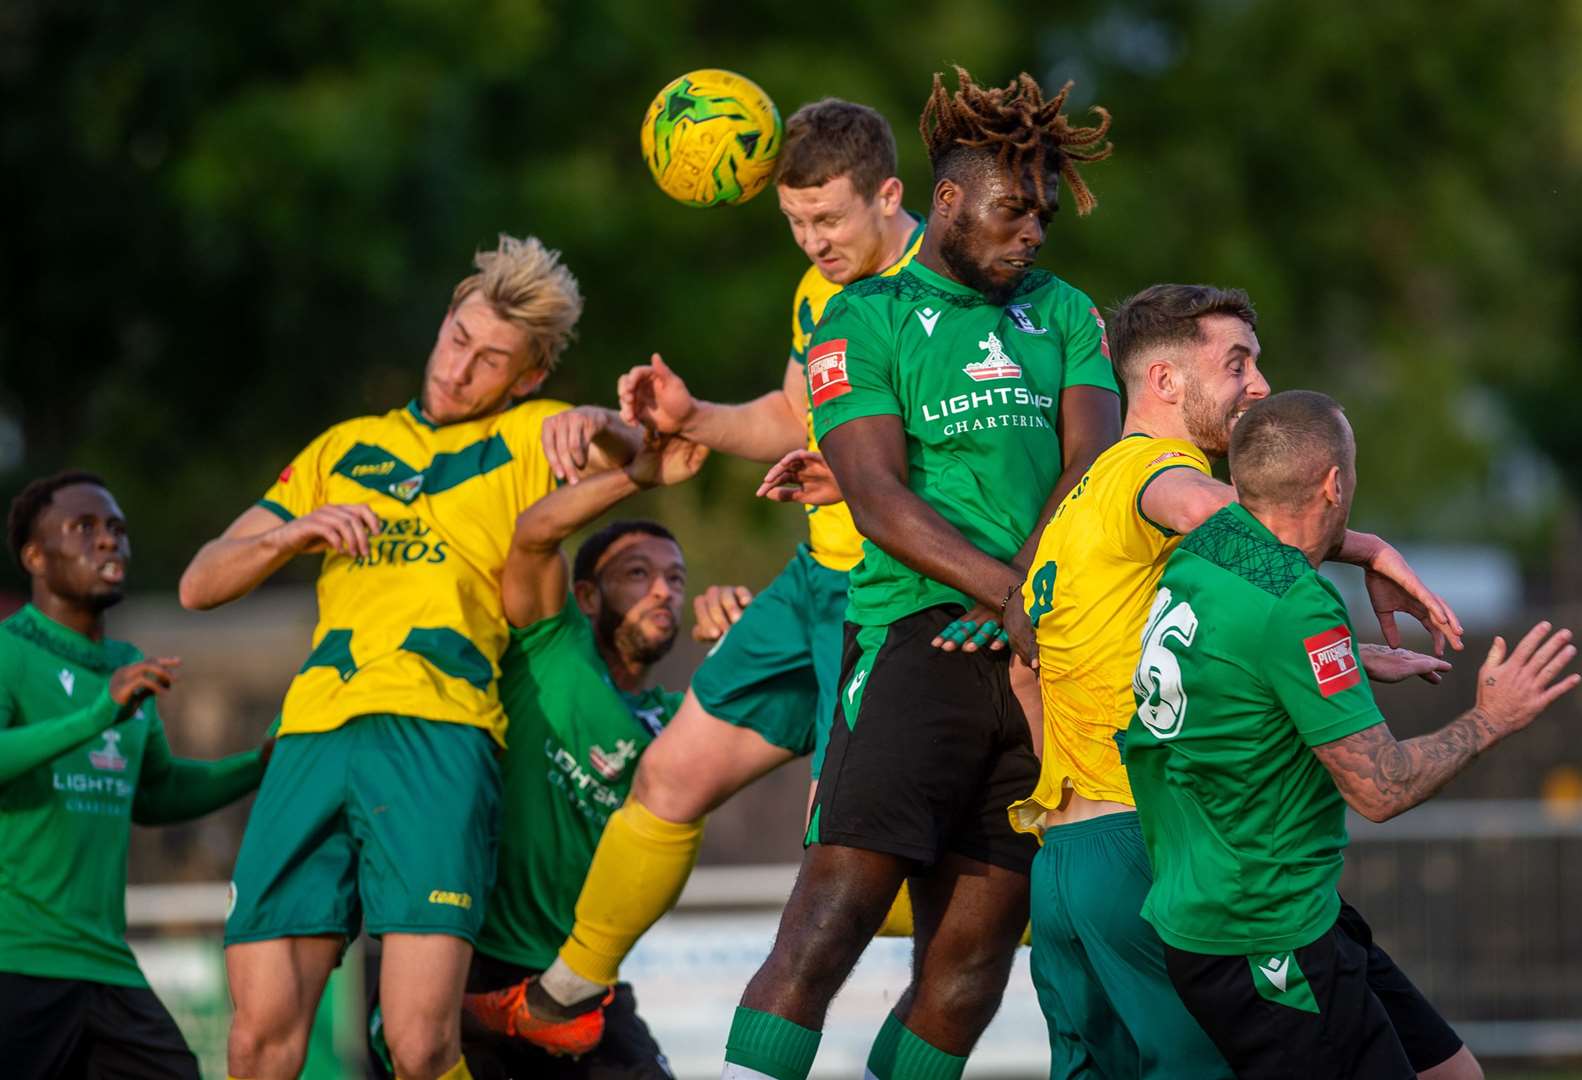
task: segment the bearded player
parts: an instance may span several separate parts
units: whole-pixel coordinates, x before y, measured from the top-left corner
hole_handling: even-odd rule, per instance
[[[628,802],[610,818],[578,903],[576,925],[555,963],[527,988],[518,1028],[524,1036],[561,1052],[580,1052],[598,1041],[601,1028],[598,1006],[634,943],[676,902],[698,854],[705,815],[754,779],[799,756],[813,754],[813,775],[818,776],[823,739],[833,713],[848,570],[861,558],[861,542],[845,506],[808,506],[809,538],[782,573],[746,607],[729,591],[721,597],[732,628],[698,670],[676,717],[641,760]],[[922,221],[904,210],[893,136],[885,119],[867,106],[826,98],[791,115],[777,164],[776,191],[794,238],[812,263],[793,297],[791,349],[781,386],[745,404],[725,405],[695,399],[682,379],[657,356],[620,379],[621,412],[628,421],[751,460],[771,462],[811,442],[805,364],[810,337],[830,298],[853,281],[898,272],[921,242]]]
[[[1037,845],[1010,829],[1003,807],[1032,789],[1038,771],[1025,718],[1011,692],[1005,652],[939,653],[930,641],[970,606],[998,614],[1022,581],[1021,564],[1046,513],[1119,432],[1119,401],[1097,312],[1086,295],[1033,265],[1066,180],[1080,214],[1094,205],[1075,163],[1106,156],[1107,113],[1096,127],[1074,128],[1062,111],[1066,91],[1048,99],[1026,74],[1005,88],[981,88],[959,67],[960,89],[952,95],[937,76],[921,123],[935,178],[927,232],[917,257],[896,275],[855,284],[831,302],[810,349],[808,372],[816,433],[865,541],[863,561],[852,571],[839,705],[814,802],[804,860],[771,954],[746,989],[726,1049],[725,1077],[802,1080],[813,1064],[827,1007],[883,919],[900,883],[909,884],[915,923],[913,981],[874,1042],[867,1069],[876,1078],[956,1077],[999,1003],[1027,914],[1027,874]],[[1032,644],[1025,637],[1013,642],[1024,657]]]
[[[184,606],[207,609],[246,594],[299,554],[324,552],[318,582],[319,621],[311,652],[285,697],[279,743],[239,853],[226,932],[228,973],[236,1008],[229,1044],[230,1074],[240,1078],[291,1077],[301,1068],[310,1026],[327,976],[361,926],[384,938],[381,996],[395,1071],[411,1080],[467,1078],[458,1038],[462,991],[494,870],[501,788],[496,755],[506,728],[495,682],[508,631],[498,585],[516,516],[553,488],[552,468],[601,467],[631,457],[635,435],[602,411],[567,413],[557,401],[521,401],[549,376],[582,309],[576,279],[539,240],[504,238],[454,290],[425,370],[421,396],[404,408],[335,425],[301,452],[262,499],[196,555],[180,583]]]
[[[185,822],[222,807],[257,787],[271,746],[210,763],[173,757],[153,698],[171,688],[180,661],[174,657],[146,659],[133,645],[106,636],[105,612],[121,600],[132,553],[126,519],[104,482],[94,474],[71,470],[31,482],[16,496],[8,516],[9,543],[31,586],[30,603],[0,624],[0,896],[0,1056],[6,1075],[26,1080],[62,1077],[197,1078],[197,1062],[168,1012],[150,988],[125,938],[126,867],[130,826]]]
[[[1192,1076],[1206,1079],[1231,1075],[1221,1055],[1178,998],[1165,969],[1163,944],[1139,912],[1152,880],[1121,751],[1135,707],[1132,682],[1148,612],[1167,559],[1182,537],[1234,499],[1234,490],[1209,476],[1209,461],[1226,455],[1232,429],[1243,412],[1268,395],[1252,306],[1244,292],[1191,285],[1158,285],[1123,302],[1108,320],[1116,368],[1128,391],[1123,438],[1100,455],[1044,528],[1021,599],[1038,641],[1044,733],[1040,781],[1032,796],[1010,807],[1012,826],[1042,836],[1032,875],[1033,977],[1050,1032],[1055,1077],[1076,1076],[1091,1067],[1107,1078]],[[1418,615],[1432,633],[1459,643],[1453,613],[1418,581],[1394,549],[1370,535],[1350,533],[1336,557],[1363,566],[1386,636],[1395,641],[1394,611]],[[1362,650],[1363,664],[1374,678],[1395,681],[1413,674],[1436,675],[1450,665],[1432,657],[1369,645]],[[1458,1051],[1456,1042],[1428,1060],[1434,1066]]]

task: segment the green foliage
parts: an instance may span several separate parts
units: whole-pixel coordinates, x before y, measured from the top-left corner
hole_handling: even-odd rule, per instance
[[[1090,218],[1057,220],[1043,261],[1106,305],[1152,281],[1189,279],[1247,286],[1260,308],[1267,369],[1276,385],[1322,387],[1346,401],[1362,441],[1361,518],[1397,533],[1530,536],[1532,505],[1502,513],[1508,448],[1529,443],[1568,463],[1582,438],[1570,418],[1582,269],[1582,8],[1574,2],[1375,5],[1363,20],[1314,1],[973,6],[892,0],[853,5],[782,5],[523,0],[457,5],[432,0],[122,4],[20,0],[8,7],[0,40],[0,185],[9,218],[0,250],[0,412],[22,424],[25,456],[0,477],[0,496],[37,474],[72,462],[104,470],[136,520],[140,585],[170,584],[196,545],[252,501],[294,451],[331,421],[400,404],[412,394],[450,287],[498,231],[535,232],[564,251],[588,293],[580,339],[547,391],[575,401],[611,401],[616,374],[660,349],[704,396],[740,400],[775,385],[787,344],[790,292],[803,266],[768,193],[744,207],[691,212],[656,191],[638,152],[637,124],[656,89],[689,68],[723,65],[751,76],[789,112],[827,93],[872,103],[893,120],[912,207],[925,209],[929,187],[914,126],[932,72],[956,60],[991,82],[1028,68],[1050,85],[1075,75],[1078,108],[1099,100],[1114,111],[1115,158],[1087,169],[1101,208]],[[751,505],[751,471],[711,463],[697,492],[673,503],[707,517],[711,535],[739,532],[778,547],[799,528],[794,510]]]

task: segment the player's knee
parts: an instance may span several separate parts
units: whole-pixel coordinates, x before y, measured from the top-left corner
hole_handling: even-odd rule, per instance
[[[640,760],[630,795],[658,818],[678,824],[693,822],[705,816],[710,808],[715,786],[705,771],[687,767],[682,759],[668,754],[656,755],[651,751]]]
[[[240,1011],[234,1016],[227,1043],[229,1070],[232,1075],[243,1077],[265,1075],[296,1075],[302,1068],[306,1055],[306,1033],[297,1034],[288,1024],[264,1024]]]
[[[406,1080],[430,1080],[440,1076],[455,1065],[461,1054],[458,1033],[444,1030],[444,1024],[436,1028],[419,1025],[407,1027],[404,1031],[387,1030],[387,1039],[396,1074]]]

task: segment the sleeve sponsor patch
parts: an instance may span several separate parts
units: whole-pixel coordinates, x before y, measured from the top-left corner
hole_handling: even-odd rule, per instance
[[[846,368],[847,339],[833,339],[817,345],[809,352],[807,367],[812,405],[817,407],[852,390]]]
[[[1171,450],[1164,452],[1148,463],[1147,467],[1151,467],[1173,459],[1180,459],[1190,457],[1185,452]]]
[[[1110,348],[1107,338],[1106,324],[1097,307],[1092,305],[1089,309],[1100,331],[1101,346],[1100,351],[1106,360],[1112,360]]]
[[[278,480],[279,483],[288,483],[293,475],[294,469],[294,465],[288,465],[279,473]]]
[[[1315,679],[1321,694],[1325,697],[1357,685],[1360,681],[1360,673],[1352,646],[1352,638],[1349,629],[1342,624],[1331,629],[1304,639]]]

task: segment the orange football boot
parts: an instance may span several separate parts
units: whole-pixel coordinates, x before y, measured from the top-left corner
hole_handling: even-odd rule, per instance
[[[614,989],[610,988],[583,1011],[569,1016],[537,984],[537,978],[533,977],[497,991],[464,995],[464,1006],[469,1015],[490,1031],[530,1042],[554,1055],[577,1057],[594,1049],[602,1039],[605,1028],[604,1010],[614,999]],[[531,997],[539,1000],[537,1014],[529,1002]]]

